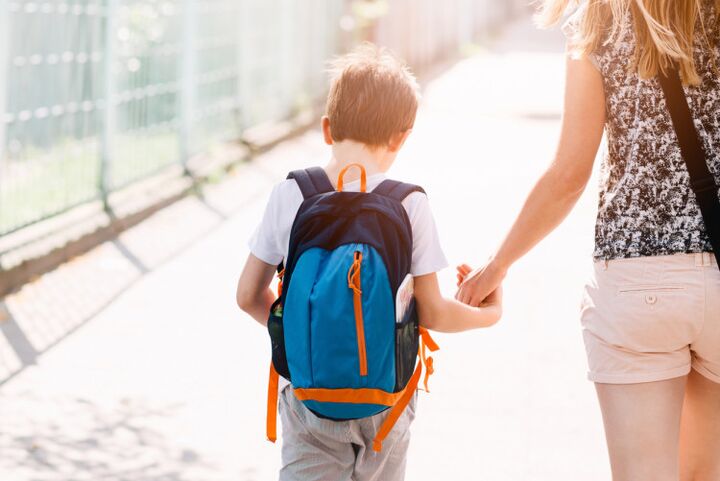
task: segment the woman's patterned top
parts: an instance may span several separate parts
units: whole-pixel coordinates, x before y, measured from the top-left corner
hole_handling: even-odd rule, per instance
[[[606,100],[606,125],[607,151],[602,162],[600,180],[599,210],[596,225],[595,259],[610,259],[713,251],[696,200],[690,186],[688,172],[683,160],[661,87],[657,79],[641,79],[636,70],[631,68],[636,42],[630,17],[615,42],[603,44],[590,58],[602,74]],[[709,159],[709,168],[720,185],[720,82],[713,62],[720,64],[720,31],[713,0],[704,0],[701,15],[708,41],[704,41],[700,19],[696,28],[695,61],[702,80],[700,85],[684,88],[696,125]],[[565,31],[571,37],[584,11],[582,7],[566,24]]]

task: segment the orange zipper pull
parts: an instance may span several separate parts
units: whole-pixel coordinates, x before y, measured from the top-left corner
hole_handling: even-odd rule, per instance
[[[364,330],[364,323],[362,309],[361,269],[362,263],[362,252],[356,251],[354,254],[354,260],[348,272],[348,286],[353,292],[353,302],[355,318],[358,348],[358,353],[360,366],[359,368],[361,376],[367,376],[367,357]]]

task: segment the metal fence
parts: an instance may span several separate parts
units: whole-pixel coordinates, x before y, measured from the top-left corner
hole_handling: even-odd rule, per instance
[[[364,25],[372,25],[373,38],[394,48],[416,65],[422,65],[472,39],[482,29],[506,16],[506,0],[247,0],[86,0],[22,1],[0,0],[0,236],[92,200],[104,198],[107,194],[169,166],[184,163],[195,154],[239,137],[250,126],[282,119],[316,102],[325,91],[324,61],[358,39]],[[362,18],[365,11],[382,13],[375,19]]]

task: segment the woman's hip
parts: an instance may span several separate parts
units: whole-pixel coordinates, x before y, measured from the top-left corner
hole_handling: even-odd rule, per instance
[[[596,262],[591,278],[585,287],[582,305],[581,318],[590,367],[590,379],[598,382],[621,383],[646,382],[671,378],[685,374],[704,358],[706,369],[720,377],[720,271],[711,253],[621,259]]]

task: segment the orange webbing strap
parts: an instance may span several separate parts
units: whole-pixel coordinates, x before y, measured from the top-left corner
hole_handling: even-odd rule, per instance
[[[361,183],[360,191],[364,193],[367,189],[367,177],[365,169],[362,164],[356,163],[351,163],[342,169],[338,177],[337,186],[337,190],[342,193],[344,185],[344,177],[347,171],[351,168],[356,167],[360,169],[361,175],[360,179]]]
[[[266,431],[268,440],[274,443],[277,439],[277,416],[278,394],[279,376],[271,361],[270,366],[268,389],[267,408]]]
[[[268,440],[274,443],[277,438],[277,413],[278,399],[279,375],[275,369],[271,360],[270,365],[268,387],[266,425],[266,431]],[[282,296],[283,284],[285,269],[281,269],[277,274],[279,281],[277,289],[278,298]]]
[[[425,367],[424,390],[429,393],[428,384],[429,378],[434,372],[434,362],[432,357],[426,355],[426,348],[432,352],[438,351],[439,347],[436,342],[432,338],[428,330],[420,326],[419,330],[421,338],[420,347],[420,354],[421,362]]]
[[[311,400],[315,401],[331,403],[372,404],[376,404],[388,406],[393,406],[402,398],[403,391],[395,393],[390,393],[379,389],[363,388],[346,388],[336,389],[314,388],[294,388],[294,393],[297,399],[301,401]]]
[[[373,441],[373,450],[379,453],[382,449],[382,443],[392,429],[403,412],[411,400],[417,389],[422,370],[422,363],[418,363],[416,369],[405,388],[401,397],[395,405],[391,409],[388,415],[378,431]]]

